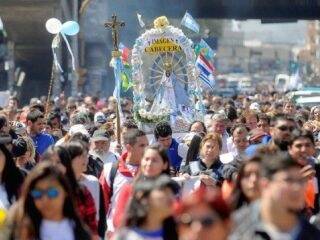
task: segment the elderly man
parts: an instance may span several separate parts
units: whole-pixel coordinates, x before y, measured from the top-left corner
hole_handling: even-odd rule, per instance
[[[222,113],[220,113],[213,115],[212,118],[211,132],[216,133],[221,135],[222,141],[222,146],[221,153],[223,154],[228,152],[227,144],[227,140],[229,137],[228,133],[226,131],[226,123],[227,119],[226,115]]]
[[[93,135],[90,140],[90,147],[89,156],[88,169],[87,174],[95,175],[98,179],[103,169],[103,165],[107,163],[111,163],[115,162],[119,159],[116,155],[109,151],[110,143],[110,138],[106,131],[102,129],[97,129],[93,134]]]

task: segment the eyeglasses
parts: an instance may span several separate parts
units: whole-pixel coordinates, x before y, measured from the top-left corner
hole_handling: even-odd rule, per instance
[[[180,217],[179,222],[179,223],[190,227],[193,222],[197,222],[201,224],[203,227],[207,228],[212,226],[218,219],[218,217],[213,215],[210,215],[204,216],[200,218],[193,218],[188,214],[184,214]]]
[[[51,187],[45,190],[40,190],[36,189],[32,190],[30,194],[31,194],[31,195],[35,200],[39,200],[40,199],[45,195],[50,199],[54,199],[58,197],[59,196],[59,192],[57,188],[53,187]]]
[[[291,132],[296,128],[292,126],[291,127],[285,126],[281,126],[276,128],[284,132],[284,131],[288,131]]]

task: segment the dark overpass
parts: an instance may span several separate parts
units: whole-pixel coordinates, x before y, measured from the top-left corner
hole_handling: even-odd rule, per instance
[[[115,0],[91,0],[84,20],[91,23],[89,25],[85,22],[83,29],[90,27],[90,36],[85,36],[85,41],[94,45],[100,44],[104,45],[103,49],[107,52],[110,40],[103,26],[103,21],[110,18],[111,14],[115,13],[128,24],[123,33],[133,41],[141,29],[138,26],[136,15],[138,11],[145,19],[153,19],[158,16],[163,15],[174,18],[181,18],[187,9],[195,18],[238,19],[260,19],[265,22],[276,22],[291,21],[301,19],[311,20],[320,18],[320,0]],[[54,16],[66,20],[70,20],[71,11],[73,3],[76,2],[79,7],[84,0],[0,0],[0,16],[3,20],[7,31],[9,40],[15,43],[15,61],[27,70],[27,80],[31,84],[24,84],[23,94],[26,99],[35,94],[45,94],[50,76],[52,58],[50,50],[50,44],[52,36],[45,31],[44,24],[47,19]],[[102,66],[107,66],[103,62]]]
[[[176,18],[180,16],[182,17],[186,10],[190,11],[194,17],[201,18],[220,18],[224,19],[228,18],[235,19],[278,19],[282,21],[288,19],[294,20],[299,19],[318,19],[320,15],[320,0],[151,0],[137,0],[133,1],[121,0],[114,1],[112,0],[108,0],[109,6],[111,9],[119,13],[123,10],[143,13],[144,16],[153,17],[161,15],[165,15]]]

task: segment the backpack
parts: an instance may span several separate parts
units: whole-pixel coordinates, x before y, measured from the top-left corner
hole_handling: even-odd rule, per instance
[[[109,177],[110,183],[110,192],[109,197],[111,200],[111,198],[113,194],[113,186],[117,171],[119,166],[119,162],[117,161],[116,161],[112,163],[112,165]]]

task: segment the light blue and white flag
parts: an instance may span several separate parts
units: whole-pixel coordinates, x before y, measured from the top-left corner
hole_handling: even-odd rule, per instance
[[[191,15],[186,11],[186,12],[181,22],[181,26],[182,25],[193,31],[197,33],[199,33],[200,30],[200,26],[199,25]]]
[[[137,13],[137,16],[140,27],[143,28],[145,27],[145,24],[143,20],[142,21],[142,17],[141,14]]]
[[[0,16],[0,32],[2,32],[5,38],[7,35],[7,34],[5,30],[3,22],[1,18]]]
[[[110,65],[114,70],[115,87],[113,93],[113,97],[115,97],[117,99],[120,117],[120,120],[121,124],[124,120],[123,117],[123,113],[121,107],[121,73],[123,70],[123,65],[120,57],[113,57],[111,60]]]

